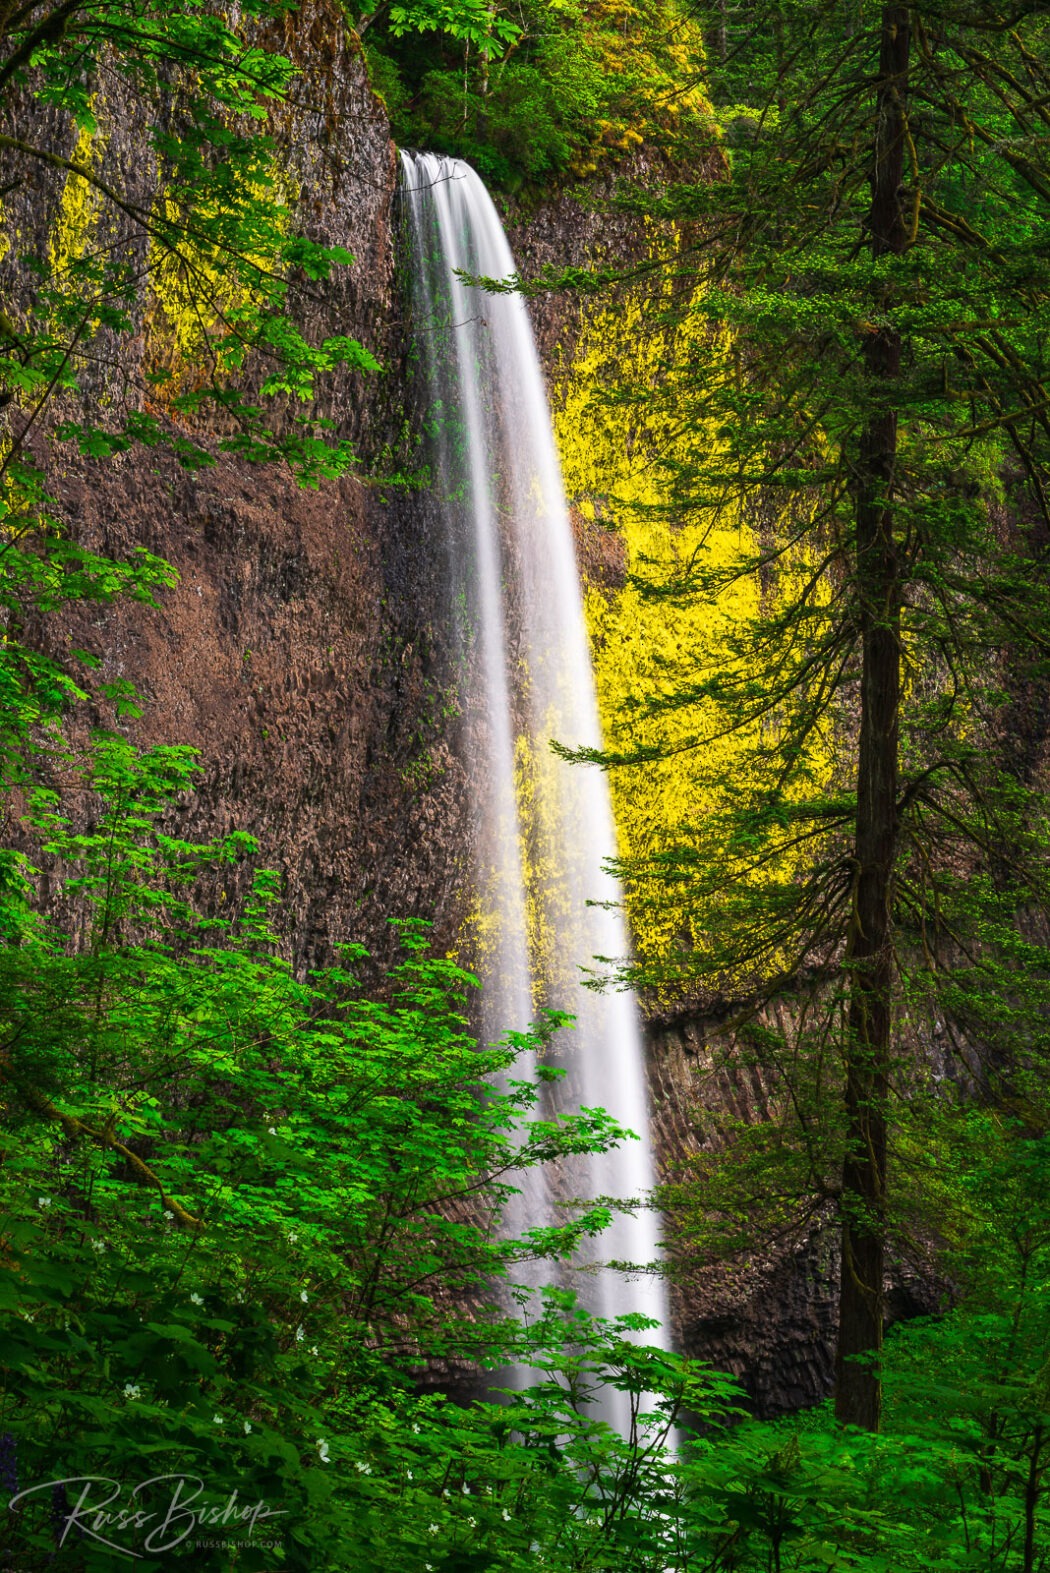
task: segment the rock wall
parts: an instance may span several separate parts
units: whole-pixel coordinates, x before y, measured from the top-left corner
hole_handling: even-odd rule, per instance
[[[829,1394],[833,1384],[841,1255],[833,1204],[814,1201],[775,1241],[712,1263],[690,1239],[689,1208],[675,1209],[676,1186],[689,1181],[694,1163],[722,1148],[721,1130],[727,1118],[746,1126],[777,1120],[778,1112],[770,1080],[755,1063],[753,1053],[734,1054],[724,1035],[725,1018],[691,1011],[652,1020],[646,1032],[653,1133],[661,1175],[672,1199],[667,1217],[672,1309],[676,1348],[737,1375],[759,1415],[770,1416],[810,1406]],[[932,1255],[922,1240],[891,1246],[884,1285],[889,1322],[936,1313],[950,1287],[937,1276]],[[791,1035],[790,1007],[776,1004],[762,1014],[761,1022]]]
[[[173,563],[180,581],[155,612],[136,605],[81,609],[73,618],[43,625],[39,640],[59,657],[80,646],[101,657],[98,679],[130,678],[146,702],[142,719],[127,728],[140,743],[187,743],[200,751],[200,789],[178,813],[180,831],[205,838],[239,827],[259,837],[261,862],[286,874],[285,928],[291,952],[302,967],[330,958],[334,943],[362,940],[383,960],[394,952],[387,919],[416,913],[436,920],[438,945],[451,944],[458,922],[463,787],[444,716],[429,548],[419,510],[392,488],[350,477],[303,491],[286,471],[220,457],[214,467],[189,473],[167,456],[139,449],[104,460],[81,459],[69,444],[39,449],[62,513],[80,543],[120,559],[141,546]],[[337,4],[312,0],[278,41],[303,67],[294,102],[276,110],[270,129],[298,200],[298,223],[313,240],[350,248],[356,261],[299,297],[299,317],[309,337],[348,334],[362,341],[384,365],[378,377],[340,370],[320,390],[320,409],[363,456],[362,474],[381,472],[402,423],[406,342],[396,259],[396,157],[383,107],[370,90],[358,50]],[[7,217],[23,248],[45,251],[89,229],[96,240],[116,221],[102,206],[73,211],[84,196],[63,175],[27,158],[11,174],[22,181],[6,200]],[[145,238],[131,241],[144,281],[132,335],[105,336],[83,383],[91,410],[142,406],[152,395],[142,373],[156,351],[157,326]],[[146,155],[146,109],[108,87],[95,104],[100,127],[87,150],[103,180],[125,188],[147,212],[157,193],[157,173]],[[53,115],[33,128],[37,136],[68,156],[76,139]],[[28,283],[13,254],[3,263],[0,287],[15,302]]]

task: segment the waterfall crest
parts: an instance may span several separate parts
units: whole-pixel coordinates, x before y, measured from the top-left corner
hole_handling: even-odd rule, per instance
[[[580,973],[598,957],[620,957],[627,949],[618,884],[602,865],[616,850],[607,779],[598,769],[569,764],[552,754],[549,741],[600,748],[601,736],[574,546],[543,380],[525,303],[520,295],[493,296],[461,284],[453,270],[505,278],[515,266],[498,214],[479,176],[461,160],[402,153],[405,205],[411,245],[416,325],[428,387],[428,416],[460,664],[465,746],[475,820],[484,1035],[491,1041],[526,1024],[545,1006],[571,1012],[578,1023],[559,1051],[568,1075],[550,1090],[566,1106],[603,1107],[640,1139],[585,1159],[571,1181],[582,1195],[645,1203],[654,1181],[639,1013],[633,995],[588,990]],[[642,1204],[592,1241],[576,1287],[590,1310],[607,1317],[638,1311],[662,1328],[640,1336],[649,1343],[667,1339],[666,1291],[658,1274],[637,1270],[659,1259],[658,1217]],[[514,1227],[552,1222],[559,1199],[539,1181],[522,1194]]]

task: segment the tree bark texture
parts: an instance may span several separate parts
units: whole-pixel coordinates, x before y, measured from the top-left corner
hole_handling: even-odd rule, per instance
[[[880,1354],[883,1339],[887,1129],[886,1110],[890,1067],[893,963],[891,918],[898,833],[901,571],[893,524],[897,433],[894,387],[901,372],[901,335],[886,321],[891,303],[888,292],[874,302],[875,326],[864,336],[863,353],[868,410],[857,444],[855,467],[856,582],[862,651],[853,909],[846,954],[849,999],[845,1077],[847,1145],[842,1184],[842,1283],[840,1292],[835,1404],[838,1419],[875,1431],[881,1420]],[[873,258],[904,251],[908,235],[902,199],[907,121],[906,99],[910,41],[910,7],[891,3],[882,9],[869,225]]]

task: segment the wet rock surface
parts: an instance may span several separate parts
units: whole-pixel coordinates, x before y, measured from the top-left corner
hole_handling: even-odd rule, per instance
[[[100,657],[99,679],[131,678],[145,701],[144,716],[129,729],[141,744],[180,743],[198,749],[203,773],[197,791],[176,813],[180,834],[208,840],[240,828],[259,838],[261,866],[279,868],[286,878],[281,923],[299,968],[330,961],[335,944],[362,941],[384,958],[391,954],[388,916],[426,915],[448,930],[453,922],[459,771],[443,731],[429,668],[425,631],[391,619],[381,537],[386,523],[366,491],[352,479],[306,492],[278,474],[224,463],[193,477],[166,463],[136,459],[70,466],[62,477],[63,502],[81,541],[119,557],[138,544],[165,557],[179,572],[179,584],[155,611],[132,605],[78,614],[50,635],[59,646],[84,648]]]
[[[813,1405],[832,1392],[841,1254],[833,1204],[814,1202],[779,1239],[716,1262],[706,1261],[688,1242],[688,1220],[667,1214],[674,1346],[738,1377],[756,1413],[766,1418]],[[691,1160],[719,1149],[718,1127],[726,1117],[749,1126],[778,1117],[769,1079],[756,1067],[734,1062],[716,1035],[723,1022],[699,1011],[649,1024],[647,1045],[653,1133],[661,1180],[673,1186],[688,1175]],[[936,1273],[931,1253],[921,1241],[907,1248],[891,1245],[884,1288],[888,1323],[939,1311],[951,1289]],[[769,1013],[782,1031],[791,1032],[788,1011],[778,1004]]]

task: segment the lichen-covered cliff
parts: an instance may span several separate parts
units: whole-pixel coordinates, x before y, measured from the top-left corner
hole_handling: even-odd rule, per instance
[[[431,565],[418,509],[382,482],[403,417],[404,320],[396,258],[396,157],[387,121],[338,6],[320,1],[303,12],[284,44],[303,71],[291,105],[278,109],[273,126],[283,178],[297,194],[297,221],[312,239],[350,248],[356,261],[304,295],[303,328],[312,335],[349,334],[368,346],[383,366],[380,374],[335,373],[323,387],[323,412],[362,454],[361,475],[303,490],[286,470],[221,456],[211,468],[188,472],[161,450],[136,449],[99,460],[79,456],[71,444],[38,447],[61,511],[81,543],[120,559],[141,546],[171,562],[179,580],[157,611],[129,605],[93,609],[41,628],[41,638],[58,656],[80,647],[101,658],[96,680],[129,679],[145,701],[144,714],[129,727],[138,742],[186,743],[199,751],[203,777],[179,828],[206,838],[238,826],[259,837],[261,862],[286,876],[288,940],[298,965],[311,965],[351,938],[388,952],[387,917],[420,913],[436,920],[439,943],[448,944],[456,927],[460,824],[458,782],[433,655]],[[144,254],[135,335],[111,336],[84,391],[103,407],[165,407],[144,376],[151,366],[179,361],[179,312],[193,307]],[[6,219],[20,250],[77,249],[89,234],[119,222],[80,180],[25,159],[6,203]],[[77,146],[108,183],[126,185],[146,210],[158,195],[146,145],[143,103],[99,96],[96,134],[81,137],[57,118],[43,132],[63,154]],[[8,299],[31,287],[12,250],[3,265]]]

